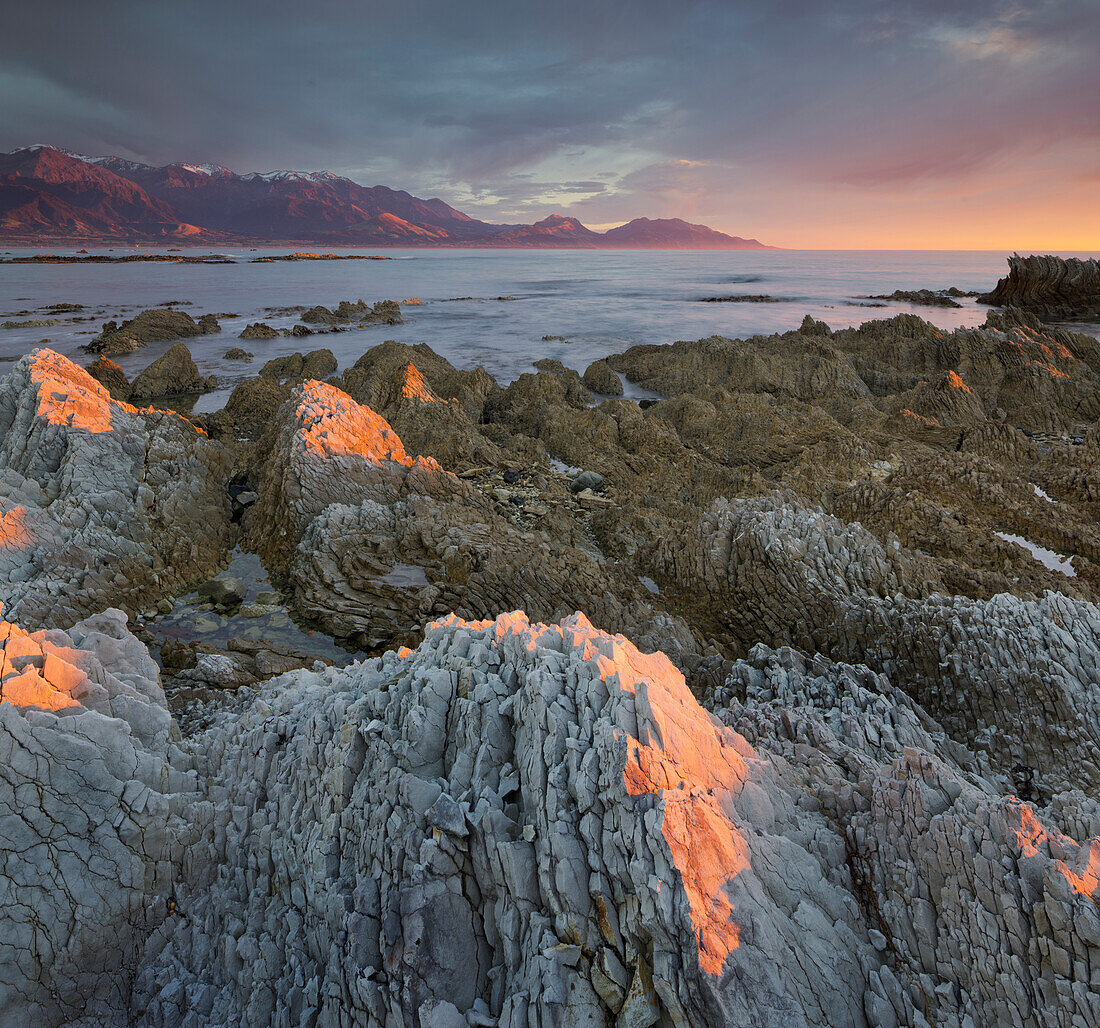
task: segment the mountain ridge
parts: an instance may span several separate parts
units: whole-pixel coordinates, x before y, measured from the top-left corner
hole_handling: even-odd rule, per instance
[[[74,241],[229,243],[307,243],[335,245],[550,248],[654,248],[775,249],[754,239],[733,236],[679,219],[639,218],[603,233],[591,230],[574,217],[554,214],[532,225],[498,225],[473,218],[437,197],[426,199],[384,185],[364,186],[330,171],[303,172],[287,170],[238,174],[219,164],[177,162],[157,167],[115,156],[92,157],[43,143],[0,153],[0,240],[8,244]]]

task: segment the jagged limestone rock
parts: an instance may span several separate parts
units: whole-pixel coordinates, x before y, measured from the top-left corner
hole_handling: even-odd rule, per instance
[[[31,627],[68,624],[88,614],[118,606],[134,611],[209,575],[225,553],[231,530],[228,492],[229,458],[223,449],[174,412],[136,408],[112,399],[106,389],[76,365],[52,351],[38,348],[19,360],[0,381],[0,587],[10,616]]]
[[[63,701],[62,715],[16,703],[0,704],[0,743],[9,754],[0,783],[0,808],[7,813],[5,881],[22,902],[0,906],[0,953],[6,954],[0,1016],[41,1023],[262,1026],[310,1016],[321,1025],[530,1024],[830,1025],[869,1022],[914,1025],[1095,1023],[1100,1002],[1091,982],[1099,952],[1100,804],[1077,790],[1031,804],[999,791],[985,756],[967,751],[890,679],[867,668],[757,646],[701,708],[667,658],[598,631],[580,614],[553,625],[533,624],[520,612],[474,623],[450,617],[428,627],[422,645],[339,669],[290,672],[258,695],[246,690],[199,735],[175,744],[149,659],[115,611],[63,633],[24,634],[4,623],[9,663],[44,657],[43,680]],[[4,671],[4,687],[27,672]],[[45,845],[56,859],[31,859]]]

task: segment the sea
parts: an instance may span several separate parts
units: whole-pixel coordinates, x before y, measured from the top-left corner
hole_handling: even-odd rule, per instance
[[[43,327],[0,329],[0,366],[43,344],[85,365],[95,359],[81,349],[108,320],[121,321],[143,309],[170,303],[194,316],[215,313],[223,331],[185,340],[202,373],[218,377],[218,389],[197,399],[196,413],[221,408],[235,383],[257,374],[261,361],[300,350],[329,347],[343,369],[376,344],[388,339],[427,344],[460,368],[482,366],[504,384],[547,356],[581,372],[594,360],[639,344],[662,344],[717,335],[740,339],[796,328],[807,314],[837,328],[904,313],[915,313],[943,329],[981,325],[988,309],[967,298],[955,309],[867,299],[872,294],[921,289],[989,290],[1008,269],[1003,251],[634,251],[446,249],[345,249],[324,252],[378,254],[389,260],[250,263],[256,257],[293,252],[293,247],[272,248],[187,249],[184,254],[220,253],[236,263],[0,264],[0,323],[56,316],[58,323]],[[276,328],[290,328],[299,318],[288,307],[334,306],[344,300],[402,301],[405,324],[350,329],[311,337],[238,342],[237,336],[248,322],[264,321]],[[131,378],[171,345],[161,342],[115,359]],[[251,364],[224,359],[225,351],[238,344],[256,355]],[[12,249],[0,252],[0,258],[37,253],[76,253],[76,249]],[[62,302],[85,305],[79,313],[51,315],[41,308]],[[708,297],[769,296],[771,302],[706,302]],[[161,248],[87,248],[93,253],[167,252]],[[1073,325],[1076,329],[1100,336],[1100,325]],[[1097,253],[1066,253],[1061,256],[1096,257]]]

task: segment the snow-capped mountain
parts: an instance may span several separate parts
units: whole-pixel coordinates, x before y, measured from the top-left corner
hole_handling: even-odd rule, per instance
[[[554,215],[534,225],[495,225],[474,219],[437,198],[424,199],[384,186],[367,187],[329,171],[304,172],[284,170],[238,174],[219,164],[181,162],[158,167],[115,156],[90,156],[40,143],[0,154],[0,240],[89,239],[139,240],[169,238],[258,242],[279,241],[324,244],[548,247],[659,246],[663,247],[762,248],[762,244],[678,221],[650,222],[644,218],[603,235],[590,230],[575,219]]]

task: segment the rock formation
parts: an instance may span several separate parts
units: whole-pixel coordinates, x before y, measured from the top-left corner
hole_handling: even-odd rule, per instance
[[[93,363],[86,368],[88,374],[107,389],[113,399],[125,401],[129,399],[131,394],[131,385],[125,374],[118,365],[105,356],[101,355]]]
[[[186,345],[181,342],[174,345],[142,371],[134,380],[130,389],[130,399],[143,400],[206,392],[216,387],[216,380],[213,376],[205,377],[201,375]]]
[[[229,539],[228,454],[175,412],[136,408],[112,399],[105,388],[65,358],[47,349],[38,349],[18,361],[0,383],[0,579],[9,614],[26,627],[69,625],[84,615],[117,605],[133,611],[152,600],[207,576],[221,558]]]
[[[338,364],[330,349],[318,349],[304,355],[300,352],[271,359],[265,363],[260,372],[262,376],[273,378],[281,382],[297,382],[309,379],[323,379],[333,374],[337,369]]]
[[[546,619],[583,606],[617,629],[629,627],[642,638],[659,629],[678,638],[680,648],[695,650],[690,632],[680,621],[654,612],[638,579],[603,568],[595,556],[575,547],[550,547],[547,537],[520,530],[497,512],[485,496],[426,456],[411,457],[389,422],[332,386],[312,381],[297,388],[281,409],[259,448],[266,456],[259,473],[258,500],[244,521],[251,544],[292,587],[299,609],[334,634],[367,649],[414,640],[425,618],[453,612],[472,617],[481,610],[511,608],[521,601]],[[398,402],[437,404],[420,387],[420,398],[403,397]]]
[[[0,705],[7,773],[0,783],[0,807],[20,833],[4,867],[22,902],[3,908],[9,972],[0,986],[0,1013],[40,1025],[89,1016],[99,1023],[267,1025],[309,1016],[317,1023],[413,1026],[571,1024],[785,1025],[1014,1023],[1027,1026],[1096,1021],[1100,1004],[1090,979],[1100,945],[1097,908],[1100,808],[1080,792],[1062,793],[1040,809],[996,790],[982,757],[969,753],[887,678],[864,669],[757,646],[702,709],[668,659],[598,631],[580,614],[548,627],[515,613],[471,624],[452,617],[428,627],[423,644],[336,671],[294,672],[226,711],[205,732],[174,745],[150,663],[115,614],[31,639],[5,623],[6,647],[50,661],[44,680],[87,700],[60,717],[41,708]],[[33,842],[48,834],[53,860],[39,862]],[[63,873],[71,854],[81,874]]]
[[[129,975],[150,928],[165,918],[176,870],[201,822],[181,819],[172,812],[173,795],[195,789],[167,760],[171,739],[177,731],[164,704],[155,661],[129,632],[122,612],[108,609],[63,632],[55,628],[31,633],[0,620],[0,824],[0,855],[4,867],[0,924],[0,1022],[55,1026],[85,1017],[86,1023],[129,1024]]]
[[[1007,308],[980,328],[945,332],[909,315],[836,331],[811,318],[780,336],[636,347],[578,374],[551,360],[503,388],[481,369],[459,370],[425,345],[380,344],[340,374],[329,350],[279,357],[235,388],[224,410],[192,420],[114,400],[102,384],[55,353],[35,350],[0,380],[0,577],[8,620],[0,630],[0,883],[0,1023],[60,1025],[351,1024],[445,1028],[462,1025],[1054,1025],[1100,1023],[1100,804],[1100,607],[1100,343]],[[115,606],[148,618],[196,604],[215,622],[275,597],[302,621],[371,655],[339,670],[254,635],[211,643],[165,637],[159,651],[175,712],[183,694],[205,697],[173,724],[152,662]],[[259,556],[278,591],[262,594],[227,570],[181,600],[222,567],[236,544]],[[643,405],[597,394],[621,374],[665,397]],[[100,358],[97,375],[118,390],[117,367]]]
[[[358,325],[371,324],[402,324],[404,320],[399,304],[392,300],[379,301],[372,305],[361,299],[355,302],[344,300],[333,310],[318,305],[304,312],[301,316],[301,321],[307,324],[319,324],[332,326],[345,325],[355,321]]]
[[[83,348],[89,352],[114,355],[132,352],[150,343],[175,340],[220,331],[220,327],[212,316],[206,314],[197,323],[188,313],[168,308],[145,310],[120,325],[113,321],[107,322],[99,335]]]
[[[240,334],[239,338],[244,339],[269,339],[276,338],[280,335],[275,329],[263,322],[248,323],[245,328]]]
[[[621,396],[623,392],[622,384],[618,376],[606,362],[601,360],[591,363],[584,373],[583,378],[585,386],[593,392],[606,396]]]
[[[979,297],[980,303],[1004,307],[1012,306],[1036,315],[1045,320],[1100,319],[1100,261],[1034,255],[1026,257],[1015,255],[1008,259],[1010,271],[1007,277],[1000,279],[992,291]]]

